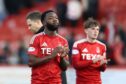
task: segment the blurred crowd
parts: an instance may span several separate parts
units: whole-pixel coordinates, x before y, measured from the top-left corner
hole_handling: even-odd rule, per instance
[[[45,10],[52,9],[56,11],[59,16],[60,21],[61,25],[58,31],[59,33],[60,34],[66,38],[67,38],[69,44],[70,50],[72,49],[72,46],[75,41],[80,39],[85,38],[83,23],[90,17],[92,17],[100,22],[101,28],[100,33],[98,39],[103,42],[107,45],[107,58],[112,60],[107,64],[112,65],[118,65],[123,66],[121,65],[126,65],[126,26],[124,23],[126,22],[126,18],[122,17],[126,13],[124,7],[126,7],[126,3],[122,2],[126,0],[123,0],[76,0],[9,0],[0,0],[0,29],[4,28],[1,26],[8,17],[13,15],[14,16],[18,16],[18,18],[22,18],[19,16],[24,16],[23,21],[21,25],[26,24],[25,21],[25,17],[27,13],[34,10],[38,10],[42,12]],[[24,32],[27,34],[21,34],[20,38],[17,39],[12,41],[13,40],[7,39],[0,39],[0,63],[3,64],[27,64],[28,62],[27,49],[29,41],[30,37],[31,39],[32,34],[30,33]],[[11,31],[13,31],[13,35],[16,36],[17,34],[12,27]],[[18,29],[20,30],[17,31],[27,31],[27,27],[23,26],[25,30]],[[10,37],[12,39],[14,38],[11,34],[7,33]],[[71,51],[70,51],[69,55],[71,59]],[[123,8],[119,8],[120,4]],[[13,28],[13,21],[11,24]],[[111,4],[115,1],[115,4]],[[110,8],[110,4],[113,5]],[[1,37],[4,36],[2,33]],[[105,4],[106,1],[106,5]]]

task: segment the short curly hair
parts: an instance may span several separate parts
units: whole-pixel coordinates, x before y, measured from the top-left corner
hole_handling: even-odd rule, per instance
[[[86,29],[98,26],[100,26],[99,22],[98,21],[93,19],[94,18],[88,18],[88,19],[84,24],[84,28]]]
[[[43,22],[45,18],[45,17],[48,13],[52,12],[57,13],[52,10],[48,10],[44,12],[43,13],[41,16],[41,22]]]

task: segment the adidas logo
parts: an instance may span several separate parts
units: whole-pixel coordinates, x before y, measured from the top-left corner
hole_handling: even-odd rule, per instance
[[[48,46],[46,42],[45,42],[40,46]]]
[[[87,48],[84,48],[82,52],[88,52]]]

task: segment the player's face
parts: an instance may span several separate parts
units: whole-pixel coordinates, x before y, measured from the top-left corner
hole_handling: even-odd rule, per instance
[[[86,33],[88,38],[93,39],[97,39],[99,32],[99,26],[97,26],[95,27],[89,28],[85,30]]]
[[[47,14],[45,20],[46,18],[46,24],[47,28],[51,31],[54,31],[58,29],[59,25],[59,20],[57,15],[55,14],[57,13],[51,12]]]
[[[27,19],[27,22],[28,28],[31,32],[35,33],[40,29],[39,25],[41,24],[37,22],[39,21],[35,20]]]

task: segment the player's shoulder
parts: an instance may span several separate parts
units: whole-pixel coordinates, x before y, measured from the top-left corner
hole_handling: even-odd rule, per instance
[[[30,44],[33,44],[34,40],[37,39],[43,35],[44,35],[44,32],[40,32],[40,33],[33,35],[30,41]]]
[[[67,41],[67,39],[62,36],[58,34],[56,35],[61,39],[65,41]]]
[[[106,45],[102,42],[98,40],[96,40],[97,43],[102,46],[106,47]]]
[[[38,33],[32,36],[37,37],[44,35],[46,34],[43,32],[39,32],[41,33]]]
[[[73,47],[77,47],[77,45],[81,44],[88,41],[86,40],[88,39],[80,39],[82,40],[75,41]]]

